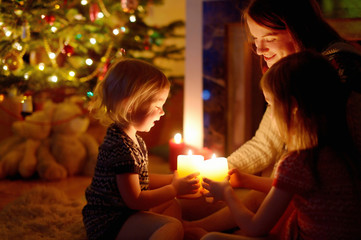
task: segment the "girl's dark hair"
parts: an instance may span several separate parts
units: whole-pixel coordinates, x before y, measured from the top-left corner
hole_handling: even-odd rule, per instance
[[[343,40],[339,34],[326,22],[322,15],[322,13],[317,2],[313,0],[251,0],[251,1],[244,11],[244,18],[250,17],[257,23],[262,26],[277,30],[288,30],[291,35],[299,46],[300,50],[304,50],[309,49],[321,52],[327,48],[332,43],[336,41],[341,41]]]
[[[360,178],[360,157],[353,142],[347,126],[346,114],[347,96],[346,90],[341,81],[337,72],[328,60],[320,54],[313,51],[302,51],[283,58],[274,64],[264,75],[261,80],[261,86],[264,91],[269,93],[273,97],[274,107],[274,116],[281,130],[285,135],[286,143],[290,146],[293,151],[300,151],[306,149],[316,149],[314,159],[308,159],[312,170],[317,174],[317,149],[325,147],[330,147],[338,154],[349,171],[351,176]]]

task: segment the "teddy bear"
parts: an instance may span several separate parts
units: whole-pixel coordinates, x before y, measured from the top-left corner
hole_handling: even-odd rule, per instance
[[[69,100],[57,104],[57,105],[52,115],[52,128],[51,133],[47,139],[42,142],[38,149],[37,156],[37,172],[41,179],[50,180],[58,180],[63,179],[69,176],[79,175],[92,176],[94,171],[98,153],[98,143],[93,136],[87,133],[86,131],[89,125],[89,119],[83,112],[81,107],[76,103]]]
[[[12,129],[13,135],[1,141],[0,146],[0,179],[14,176],[20,174],[21,177],[28,178],[34,175],[36,171],[37,161],[37,151],[43,140],[49,136],[51,128],[51,116],[55,108],[55,103],[48,101],[44,104],[43,109],[35,112],[31,115],[28,116],[23,120],[14,121],[11,127]]]

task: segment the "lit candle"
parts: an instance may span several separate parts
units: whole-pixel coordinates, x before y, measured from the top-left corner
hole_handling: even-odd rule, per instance
[[[202,177],[205,177],[215,181],[223,181],[228,174],[228,163],[226,158],[222,157],[220,157],[216,158],[215,154],[213,154],[211,159],[205,160],[203,163],[202,169],[201,173]],[[210,203],[214,202],[213,201],[213,197],[206,197],[206,201]],[[203,188],[203,190],[202,188],[203,193],[209,192]]]
[[[179,177],[185,177],[193,173],[198,172],[200,173],[202,169],[201,170],[204,161],[204,157],[200,155],[192,155],[191,151],[190,150],[188,155],[178,155],[177,160],[177,169]],[[179,197],[181,198],[196,198],[201,197],[201,193],[198,189],[198,192],[194,194],[183,195]]]
[[[169,142],[169,160],[170,170],[173,171],[177,169],[177,156],[183,154],[184,154],[185,147],[185,143],[183,142],[182,135],[179,133],[177,133]]]
[[[226,158],[222,157],[220,157],[216,158],[215,154],[213,154],[212,158],[204,161],[203,164],[201,173],[202,177],[205,177],[215,181],[223,181],[226,176],[227,176],[228,172],[228,163]]]

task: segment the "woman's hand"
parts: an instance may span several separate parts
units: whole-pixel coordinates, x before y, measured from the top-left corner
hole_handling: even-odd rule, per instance
[[[179,195],[192,194],[197,193],[197,192],[200,187],[199,180],[200,179],[196,177],[201,173],[194,173],[189,175],[185,177],[179,178],[177,171],[174,171],[172,183],[171,184],[174,188],[176,190],[177,196]]]
[[[228,176],[224,179],[225,180],[220,182],[211,180],[212,179],[204,178],[203,179],[202,185],[208,192],[203,195],[207,197],[213,197],[214,199],[213,203],[214,202],[220,201],[224,201],[225,200],[225,196],[224,193],[225,193],[227,189],[232,189],[232,188],[229,182],[230,176]]]

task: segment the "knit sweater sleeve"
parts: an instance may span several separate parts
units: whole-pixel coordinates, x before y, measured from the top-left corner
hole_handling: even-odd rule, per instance
[[[228,160],[229,168],[236,168],[244,172],[251,173],[253,174],[261,171],[265,169],[272,164],[274,164],[279,160],[284,149],[284,143],[282,140],[278,130],[276,126],[272,121],[271,112],[269,108],[267,108],[265,113],[256,132],[254,137],[248,141],[235,151],[227,158]]]

